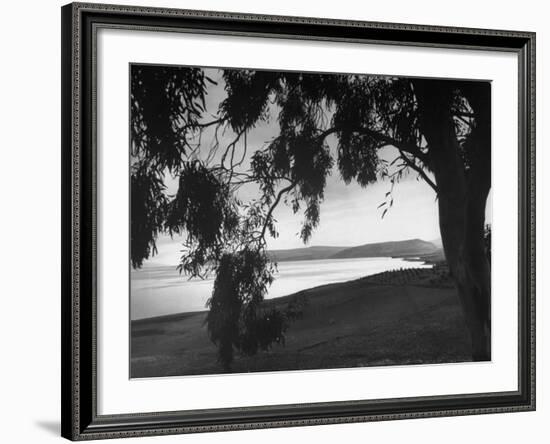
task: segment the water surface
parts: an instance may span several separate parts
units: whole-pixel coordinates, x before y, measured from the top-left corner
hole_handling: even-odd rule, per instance
[[[178,273],[174,266],[150,266],[146,264],[141,270],[131,270],[131,319],[139,319],[178,313],[205,310],[205,305],[212,292],[213,284],[213,279],[189,279]],[[269,289],[266,299],[289,295],[305,289],[327,284],[348,281],[386,271],[398,269],[428,267],[424,262],[416,262],[393,258],[350,258],[348,259],[324,259],[320,260],[280,262],[274,282]]]

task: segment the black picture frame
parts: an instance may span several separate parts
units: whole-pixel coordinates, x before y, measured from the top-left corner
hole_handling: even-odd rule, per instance
[[[62,7],[62,79],[62,332],[62,436],[72,440],[96,439],[276,427],[524,411],[535,410],[535,33],[525,32],[350,21],[313,18],[270,16],[95,4],[73,3]],[[384,400],[347,401],[307,404],[112,415],[97,415],[96,344],[96,200],[95,93],[94,89],[95,41],[97,27],[109,27],[234,35],[419,46],[516,52],[519,62],[519,138],[518,142],[519,174],[518,192],[519,196],[519,270],[518,391],[445,396],[433,396]]]

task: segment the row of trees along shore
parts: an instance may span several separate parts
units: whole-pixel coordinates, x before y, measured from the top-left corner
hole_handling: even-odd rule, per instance
[[[285,332],[296,313],[291,309],[269,309],[262,303],[276,271],[266,252],[266,238],[278,236],[274,209],[284,203],[304,219],[299,237],[306,243],[320,222],[320,204],[323,200],[327,177],[334,168],[345,183],[355,181],[364,188],[378,180],[387,180],[391,187],[382,206],[383,215],[393,204],[392,187],[406,174],[415,174],[432,188],[438,203],[440,233],[445,254],[472,338],[473,360],[490,360],[490,267],[484,248],[485,207],[491,184],[490,84],[486,82],[354,75],[222,69],[216,82],[201,68],[132,65],[131,74],[131,265],[137,269],[156,252],[156,239],[163,233],[183,235],[185,242],[178,270],[193,277],[215,276],[213,292],[208,302],[207,328],[212,341],[218,345],[220,363],[229,371],[235,350],[250,355],[284,341]],[[263,146],[248,147],[247,134],[263,125],[273,124],[275,118],[279,133]],[[258,187],[259,198],[243,203],[237,195],[240,187],[251,182]],[[208,90],[217,84],[225,92],[215,109],[207,109]],[[176,195],[166,193],[166,176],[178,179]],[[396,157],[390,161],[379,156],[381,148],[394,146]]]

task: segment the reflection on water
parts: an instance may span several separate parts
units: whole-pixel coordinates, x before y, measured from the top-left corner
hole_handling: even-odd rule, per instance
[[[213,285],[213,279],[188,279],[178,273],[175,267],[165,266],[145,266],[139,270],[131,270],[131,320],[184,312],[205,310],[206,300],[210,297]],[[418,268],[430,267],[422,262],[414,262],[391,258],[352,258],[350,259],[325,259],[321,260],[280,262],[274,282],[269,289],[267,298],[272,298],[289,295],[302,290],[332,283],[343,282],[386,271],[402,268]]]

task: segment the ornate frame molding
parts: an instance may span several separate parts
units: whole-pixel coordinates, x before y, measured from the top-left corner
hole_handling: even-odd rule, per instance
[[[78,3],[62,7],[62,415],[62,436],[72,440],[78,440],[279,427],[524,411],[535,409],[535,33],[525,32],[311,18]],[[520,303],[519,312],[519,390],[514,392],[394,399],[387,401],[358,401],[191,411],[111,415],[98,416],[95,361],[96,350],[95,271],[96,252],[95,225],[96,215],[95,112],[95,36],[98,27],[210,33],[247,36],[278,37],[354,42],[488,50],[517,52],[519,60],[519,117],[519,195],[520,199],[519,256]]]

